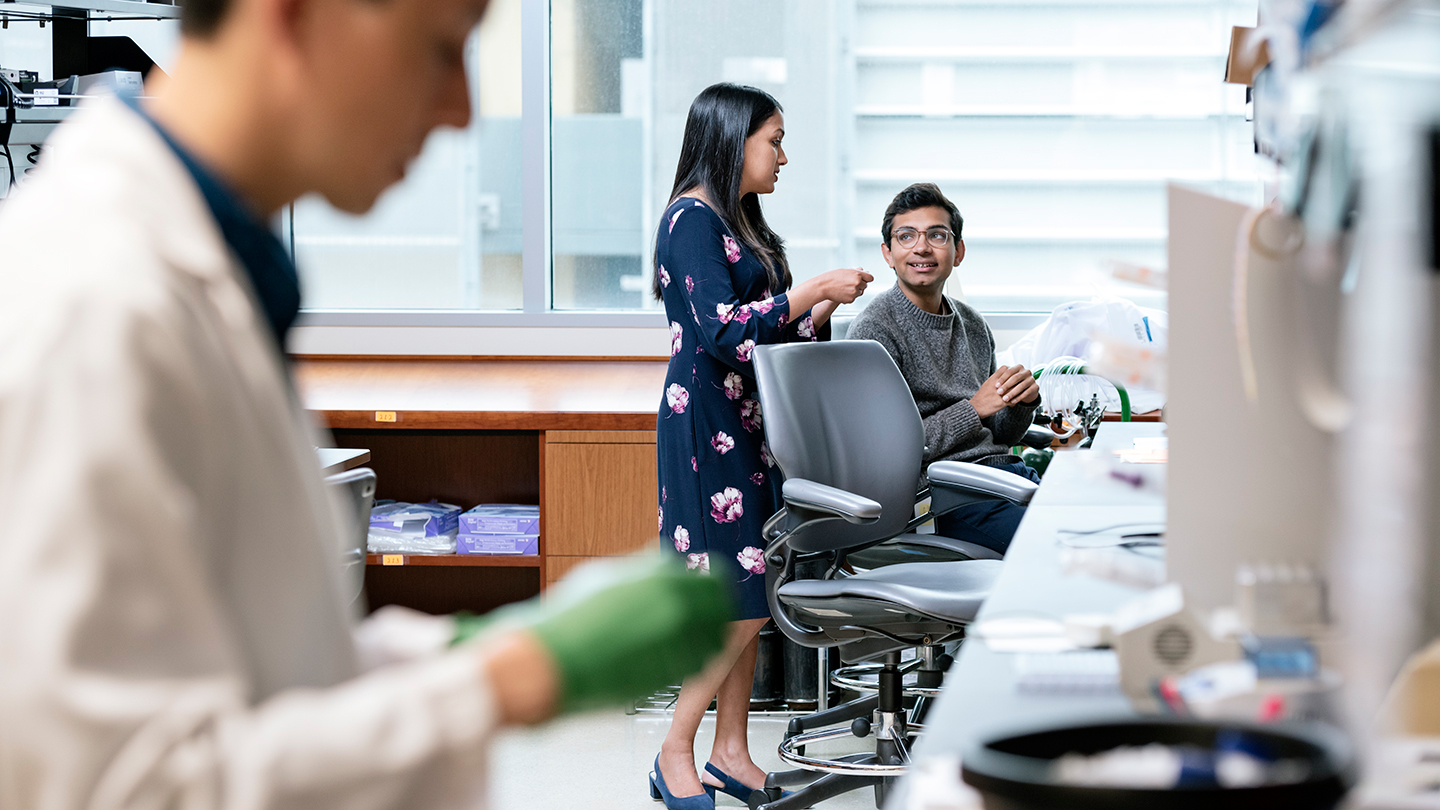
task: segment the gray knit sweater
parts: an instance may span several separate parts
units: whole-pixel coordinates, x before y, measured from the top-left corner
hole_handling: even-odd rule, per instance
[[[969,306],[946,296],[948,312],[942,315],[929,314],[910,301],[897,284],[873,300],[856,318],[848,331],[847,338],[875,340],[882,344],[895,361],[910,388],[923,421],[926,444],[925,463],[946,459],[994,465],[1009,462],[1010,447],[1017,443],[1031,423],[1037,404],[1010,406],[982,420],[969,401],[996,368],[993,335],[980,314]]]

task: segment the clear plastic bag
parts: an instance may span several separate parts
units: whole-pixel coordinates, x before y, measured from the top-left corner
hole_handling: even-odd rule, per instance
[[[417,504],[400,502],[378,503],[372,510],[367,546],[370,553],[443,554],[455,554],[460,507],[441,503]]]
[[[1011,347],[997,355],[999,364],[1021,363],[1028,368],[1066,356],[1084,358],[1095,340],[1102,336],[1140,344],[1152,344],[1162,352],[1168,344],[1168,316],[1166,312],[1141,307],[1128,300],[1116,297],[1096,297],[1086,301],[1069,302],[1054,309],[1047,320],[1014,343]]]
[[[1117,348],[1133,347],[1150,349],[1152,356],[1163,358],[1168,341],[1168,316],[1166,312],[1141,307],[1128,300],[1111,296],[1098,296],[1089,300],[1066,303],[1054,309],[1046,321],[997,354],[997,365],[1021,364],[1028,368],[1066,358],[1089,362],[1102,344],[1113,356]],[[1114,386],[1098,377],[1057,375],[1053,380],[1044,374],[1040,382],[1043,407],[1048,414],[1062,412],[1098,394],[1108,410],[1119,410],[1120,402]],[[1142,413],[1161,407],[1165,401],[1163,392],[1132,383],[1127,385],[1133,412]]]

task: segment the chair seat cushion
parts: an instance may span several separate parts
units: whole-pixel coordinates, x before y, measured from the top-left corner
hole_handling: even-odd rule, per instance
[[[949,621],[965,623],[972,621],[1003,567],[1003,562],[992,560],[971,560],[945,563],[915,563],[891,565],[840,579],[824,580],[808,579],[785,583],[776,594],[782,603],[799,599],[813,606],[816,600],[850,598],[889,603],[900,609]]]

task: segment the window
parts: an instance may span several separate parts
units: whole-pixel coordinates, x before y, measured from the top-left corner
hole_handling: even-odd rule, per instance
[[[643,0],[554,0],[551,4],[551,150],[553,243],[552,306],[561,310],[649,308],[647,224],[651,210],[646,197],[646,152],[653,120],[647,102],[650,81],[645,50]]]
[[[1243,89],[1220,83],[1230,25],[1254,23],[1254,0],[623,0],[496,0],[477,40],[481,115],[471,132],[436,135],[412,176],[371,215],[355,222],[310,201],[296,208],[295,239],[312,306],[341,308],[526,309],[529,313],[655,310],[648,289],[655,220],[668,199],[688,105],[701,88],[725,79],[772,91],[786,108],[788,165],[765,208],[772,225],[787,241],[795,275],[800,280],[835,267],[862,265],[877,275],[876,293],[894,281],[879,252],[879,222],[890,197],[910,182],[937,181],[965,214],[967,254],[950,290],[988,313],[1036,313],[1115,284],[1108,269],[1113,260],[1157,268],[1165,263],[1164,184],[1173,179],[1252,202],[1258,198]],[[521,132],[528,120],[548,139],[541,173],[548,196],[526,209]],[[1119,292],[1147,305],[1164,306],[1164,292],[1120,284]],[[535,83],[542,92],[524,95],[540,112],[521,116],[521,76]],[[528,229],[540,229],[539,250],[521,250]],[[548,50],[548,58],[520,54],[520,42]]]
[[[785,109],[788,163],[776,192],[764,200],[767,220],[787,241],[792,270],[799,280],[846,263],[849,206],[841,169],[846,80],[841,46],[846,7],[832,0],[728,0],[724,2],[633,0],[552,0],[553,207],[555,228],[554,305],[556,309],[659,309],[650,296],[651,255],[658,218],[668,204],[689,105],[700,91],[719,80],[754,85],[774,94]]]
[[[1254,24],[1256,0],[494,0],[468,51],[477,113],[470,129],[434,133],[407,178],[363,218],[341,214],[316,198],[299,201],[284,228],[292,237],[313,324],[653,325],[660,322],[648,290],[656,219],[668,201],[688,106],[699,90],[722,79],[760,86],[785,106],[789,163],[765,205],[768,220],[787,242],[794,274],[801,280],[832,268],[862,265],[877,275],[876,293],[893,282],[879,252],[879,223],[889,199],[911,181],[936,181],[963,210],[967,253],[951,289],[987,313],[1029,313],[1015,327],[1059,304],[1117,284],[1108,273],[1112,260],[1154,267],[1165,262],[1164,184],[1174,179],[1253,203],[1259,196],[1243,88],[1220,83],[1231,24]],[[41,62],[39,32],[16,29],[0,37],[0,57]],[[1164,306],[1164,292],[1122,285],[1119,291],[1145,305]]]
[[[1164,184],[1172,178],[1249,200],[1257,195],[1242,88],[1220,83],[1230,26],[1254,17],[1254,4],[1221,0],[1076,2],[1072,0],[734,0],[725,3],[628,0],[552,0],[552,43],[554,244],[553,305],[556,309],[647,309],[654,217],[667,203],[688,104],[702,88],[720,79],[752,84],[776,94],[786,109],[788,166],[765,206],[770,223],[786,238],[797,280],[839,266],[862,265],[877,276],[876,293],[894,282],[879,252],[881,217],[892,195],[911,182],[937,181],[966,215],[967,259],[952,279],[952,290],[987,312],[1039,312],[1110,286],[1112,261],[1161,268],[1165,262]],[[1120,284],[1120,293],[1146,304],[1164,306],[1164,292]]]
[[[520,0],[494,0],[481,26],[471,38],[467,54],[473,98],[473,124],[464,131],[442,130],[432,134],[402,183],[388,191],[368,215],[356,217],[339,212],[320,199],[308,198],[297,202],[293,210],[293,247],[303,279],[307,309],[323,310],[521,310],[523,297],[522,267],[521,122]]]
[[[881,279],[892,276],[878,256],[879,222],[889,199],[909,182],[936,181],[965,216],[966,257],[951,281],[951,289],[985,312],[1041,312],[1114,284],[1108,267],[1113,260],[1159,268],[1166,262],[1165,184],[1173,179],[1249,202],[1260,202],[1243,87],[1221,84],[1230,25],[1254,24],[1256,3],[1219,0],[949,0],[857,0],[854,21],[853,175],[858,260]],[[1117,292],[1145,305],[1164,306],[1164,292],[1122,284]]]

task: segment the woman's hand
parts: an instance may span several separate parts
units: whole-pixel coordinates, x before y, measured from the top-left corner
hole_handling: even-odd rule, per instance
[[[863,294],[867,285],[873,281],[874,277],[860,268],[845,268],[829,271],[806,281],[793,288],[788,295],[791,316],[796,317],[826,300],[833,301],[837,304],[851,303]]]
[[[874,281],[874,277],[860,268],[847,268],[833,270],[818,276],[815,280],[820,282],[824,298],[840,304],[852,303],[863,294],[868,284]]]

